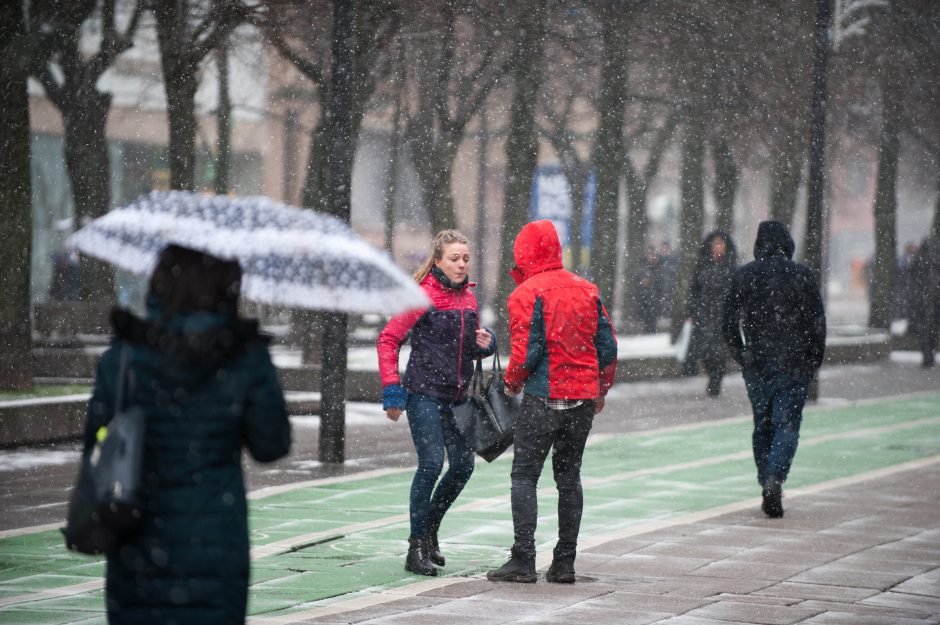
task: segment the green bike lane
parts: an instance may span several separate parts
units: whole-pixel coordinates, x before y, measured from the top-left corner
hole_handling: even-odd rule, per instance
[[[393,470],[264,490],[251,494],[250,519],[253,563],[248,613],[260,621],[367,597],[429,580],[407,574],[402,568],[408,530],[407,502],[412,470]],[[609,537],[728,505],[758,505],[759,498],[750,451],[750,419],[735,418],[626,434],[593,437],[582,467],[586,503],[581,536],[585,543],[599,544]],[[940,392],[845,405],[807,409],[799,446],[787,493],[921,460],[940,460]],[[0,538],[0,623],[104,623],[103,560],[67,553],[57,531],[34,531]],[[473,477],[445,521],[440,533],[448,564],[441,572],[453,581],[476,575],[503,562],[512,538],[509,498],[509,457],[488,464],[480,462]],[[548,467],[539,492],[540,515],[537,539],[543,554],[554,544],[556,496]]]

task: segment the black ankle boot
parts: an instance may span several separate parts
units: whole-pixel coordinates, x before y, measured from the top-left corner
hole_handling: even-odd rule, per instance
[[[771,518],[781,518],[784,514],[782,503],[782,484],[777,480],[772,479],[767,482],[762,493],[762,509],[767,516]]]
[[[427,537],[428,545],[428,553],[429,559],[434,565],[442,567],[445,565],[445,558],[440,549],[438,538],[438,528],[429,528]]]
[[[511,557],[508,562],[498,569],[492,570],[487,573],[487,579],[491,581],[500,582],[535,583],[537,579],[537,574],[535,568],[535,560],[534,556],[528,556],[519,553],[514,550],[511,553]]]
[[[409,547],[404,568],[407,571],[417,574],[427,576],[437,576],[437,568],[433,565],[428,556],[427,537],[421,538],[409,538]]]
[[[575,573],[574,564],[576,553],[571,551],[567,551],[559,552],[556,547],[553,553],[553,559],[549,568],[546,573],[546,581],[554,583],[561,583],[570,584],[575,582]]]

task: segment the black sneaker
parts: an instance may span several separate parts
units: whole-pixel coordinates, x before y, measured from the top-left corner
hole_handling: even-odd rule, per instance
[[[762,504],[762,510],[769,518],[781,518],[784,514],[784,510],[782,504],[782,486],[780,482],[776,481],[768,481],[763,491],[762,495],[763,499]]]
[[[487,579],[491,581],[498,582],[535,583],[537,580],[537,574],[535,568],[534,557],[518,555],[514,551],[509,561],[498,569],[492,570],[487,573]]]

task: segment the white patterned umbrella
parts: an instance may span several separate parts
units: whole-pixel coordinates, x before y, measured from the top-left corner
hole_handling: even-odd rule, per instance
[[[249,300],[283,306],[354,313],[391,314],[429,306],[429,300],[412,278],[397,266],[387,253],[369,244],[339,219],[309,210],[289,206],[261,196],[244,197],[216,196],[180,191],[150,193],[95,220],[68,238],[67,246],[136,274],[149,275],[154,269],[160,252],[169,244],[183,246],[227,260],[238,260],[243,273],[241,294]]]

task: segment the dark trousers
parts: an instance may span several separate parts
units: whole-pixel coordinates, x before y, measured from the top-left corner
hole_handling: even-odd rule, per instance
[[[446,513],[466,484],[474,470],[474,452],[457,430],[450,403],[432,397],[410,392],[406,407],[409,426],[418,457],[418,467],[412,482],[410,497],[410,538],[424,538],[430,529],[437,529]],[[447,452],[448,470],[439,481]]]
[[[513,551],[523,556],[534,557],[536,553],[534,539],[538,516],[537,485],[546,458],[551,450],[553,473],[559,497],[558,504],[559,537],[555,552],[556,557],[574,557],[583,509],[583,499],[580,472],[585,444],[593,423],[594,401],[588,400],[576,408],[564,410],[552,410],[537,398],[526,394],[514,425],[514,455],[511,473],[511,504],[515,538]]]
[[[805,372],[783,372],[761,371],[745,368],[743,374],[754,415],[753,452],[757,470],[758,483],[765,487],[769,480],[786,481],[797,447],[802,418],[802,412],[807,396],[811,373]]]

